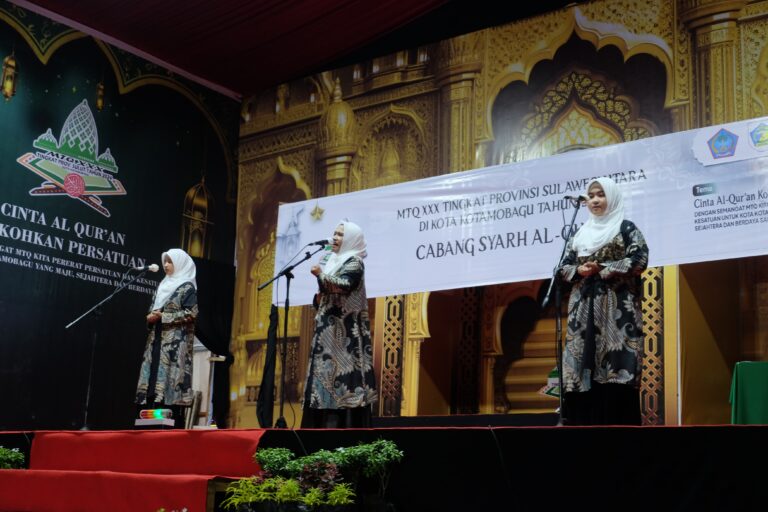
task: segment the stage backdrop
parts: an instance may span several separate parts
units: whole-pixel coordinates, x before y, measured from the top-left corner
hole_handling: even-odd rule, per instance
[[[0,2],[0,61],[15,64],[15,95],[0,99],[0,389],[4,389],[0,428],[79,428],[84,425],[89,374],[91,381],[87,423],[94,428],[127,428],[132,425],[134,392],[145,340],[144,318],[154,289],[163,272],[146,275],[101,307],[101,315],[89,315],[67,330],[65,326],[113,292],[128,268],[160,262],[161,251],[179,246],[198,257],[231,265],[234,245],[233,175],[238,103],[174,77],[168,71],[5,2]]]
[[[548,278],[558,262],[576,203],[564,197],[584,194],[594,177],[609,176],[619,184],[625,197],[626,215],[640,227],[650,245],[650,266],[658,266],[768,254],[768,117],[592,149],[571,152],[547,158],[441,176],[335,196],[282,205],[279,210],[275,269],[280,269],[306,254],[307,244],[329,237],[341,218],[348,218],[362,226],[367,240],[366,284],[369,297],[458,288]],[[297,277],[291,287],[291,305],[310,304],[317,286],[308,266],[323,260],[323,252],[293,273]],[[285,285],[275,288],[276,302],[284,301]],[[584,207],[575,218],[579,226],[589,215]]]

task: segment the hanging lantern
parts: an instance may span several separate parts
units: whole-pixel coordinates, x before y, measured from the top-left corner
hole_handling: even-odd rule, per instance
[[[17,65],[14,52],[3,60],[2,77],[2,93],[6,101],[9,101],[11,97],[15,95],[16,91],[17,73]]]
[[[97,87],[96,100],[95,104],[98,111],[102,111],[104,104],[104,86],[103,82],[99,82],[96,86]]]
[[[182,219],[182,246],[191,257],[206,258],[210,257],[210,244],[213,227],[211,220],[213,205],[213,198],[205,182],[205,175],[200,182],[189,189],[185,195]]]

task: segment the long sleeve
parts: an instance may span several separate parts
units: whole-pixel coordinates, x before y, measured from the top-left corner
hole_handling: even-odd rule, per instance
[[[618,274],[624,274],[639,275],[647,268],[649,251],[648,247],[641,232],[633,223],[627,221],[625,240],[629,242],[625,247],[625,256],[622,260],[600,262],[603,268],[600,272],[600,278],[606,279]]]
[[[577,258],[577,254],[573,247],[573,236],[571,236],[566,244],[565,255],[561,261],[558,270],[558,272],[562,279],[568,282],[574,282],[582,278],[577,272],[578,263]]]
[[[181,324],[194,322],[198,313],[196,289],[191,283],[185,283],[178,288],[165,306],[163,306],[161,324]]]
[[[321,292],[326,293],[348,293],[357,288],[364,274],[364,266],[362,260],[356,257],[352,257],[343,264],[339,272],[330,275],[322,273],[317,276],[318,284]]]

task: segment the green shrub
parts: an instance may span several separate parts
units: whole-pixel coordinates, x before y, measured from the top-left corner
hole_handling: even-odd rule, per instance
[[[361,476],[378,480],[380,496],[384,496],[393,464],[402,460],[403,454],[393,441],[381,439],[372,443],[340,448],[333,451],[323,450],[298,458],[287,448],[264,448],[257,450],[253,457],[261,466],[264,472],[259,476],[238,480],[229,485],[222,506],[226,509],[234,509],[251,503],[268,502],[280,504],[289,503],[300,503],[309,508],[314,508],[326,505],[333,507],[354,504],[357,484]]]
[[[334,486],[326,495],[326,503],[333,506],[353,504],[354,502],[355,494],[350,483],[341,483]]]
[[[300,502],[302,495],[299,482],[293,479],[286,479],[281,481],[274,494],[274,499],[277,503]]]
[[[286,467],[295,456],[292,451],[286,448],[264,448],[256,451],[253,457],[260,465],[263,470],[274,476],[286,476],[285,471]]]
[[[313,487],[307,489],[301,500],[304,504],[310,507],[315,507],[326,503],[324,491],[320,488]]]
[[[16,448],[11,449],[0,446],[0,469],[24,469],[25,460],[24,455]]]

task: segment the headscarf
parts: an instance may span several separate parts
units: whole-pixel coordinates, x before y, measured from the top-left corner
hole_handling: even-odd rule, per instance
[[[325,274],[331,275],[343,265],[350,257],[357,256],[364,259],[367,255],[366,246],[362,230],[357,224],[344,220],[338,224],[344,226],[344,232],[341,245],[339,249],[338,253],[333,252],[328,259],[323,270]]]
[[[606,207],[604,215],[596,216],[590,212],[590,217],[584,225],[579,229],[574,237],[573,247],[577,252],[578,256],[587,256],[593,254],[612,240],[619,233],[624,216],[624,200],[618,186],[613,180],[607,177],[601,177],[590,182],[586,192],[597,182],[602,188],[606,198]]]
[[[170,259],[174,266],[174,272],[169,276],[167,275],[159,284],[157,288],[152,310],[159,310],[167,303],[174,291],[186,282],[191,282],[195,288],[197,288],[196,277],[196,267],[192,258],[182,249],[173,248],[161,254],[161,262],[164,262],[166,257]]]

